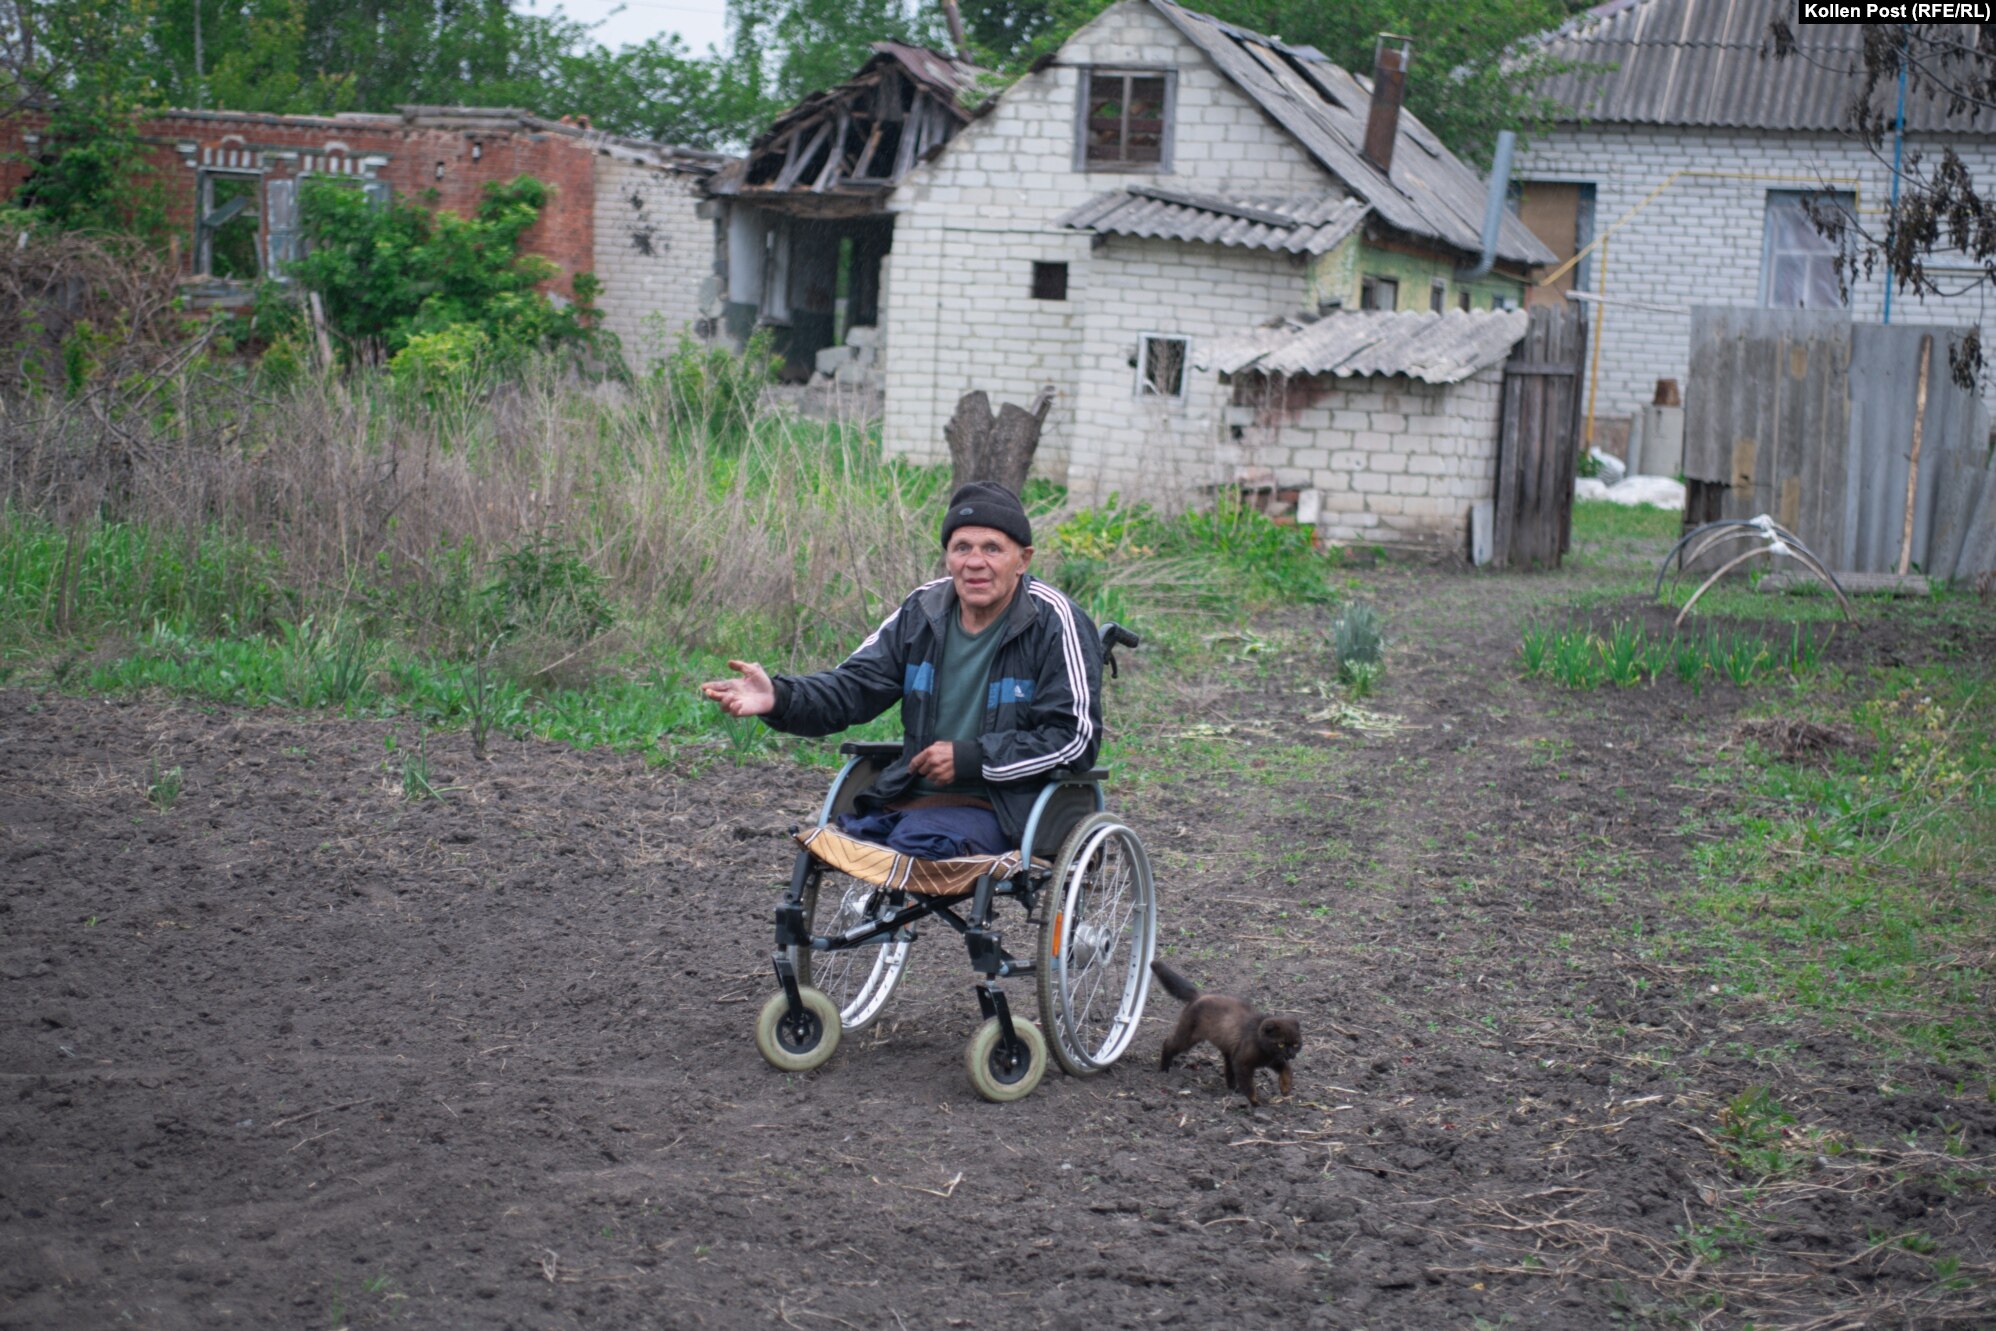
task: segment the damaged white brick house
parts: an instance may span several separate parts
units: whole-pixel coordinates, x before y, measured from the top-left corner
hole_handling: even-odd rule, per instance
[[[1161,0],[1122,0],[1077,32],[1052,58],[923,146],[875,195],[871,216],[884,257],[864,289],[880,327],[886,450],[926,462],[948,457],[942,429],[966,391],[1024,405],[1049,385],[1056,395],[1034,470],[1066,483],[1077,498],[1138,497],[1181,503],[1252,474],[1322,494],[1320,529],[1328,538],[1459,546],[1467,537],[1470,506],[1492,493],[1501,361],[1522,332],[1524,280],[1553,255],[1506,212],[1484,254],[1485,185],[1399,104],[1408,50],[1383,42],[1375,91],[1310,48],[1292,47]],[[865,136],[842,120],[826,138],[847,164],[810,157],[760,169],[848,180]],[[744,282],[728,278],[732,315]],[[752,247],[729,246],[738,270]]]

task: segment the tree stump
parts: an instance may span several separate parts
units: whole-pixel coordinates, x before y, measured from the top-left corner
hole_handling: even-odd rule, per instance
[[[1040,392],[1030,410],[1005,402],[994,415],[987,394],[979,389],[963,395],[944,431],[953,462],[952,489],[972,481],[997,482],[1017,494],[1021,493],[1039,443],[1041,431],[1053,401],[1053,390],[1047,387]]]

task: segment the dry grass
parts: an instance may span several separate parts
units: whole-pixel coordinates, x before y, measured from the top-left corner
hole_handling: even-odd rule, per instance
[[[768,646],[802,650],[809,639],[853,641],[889,610],[874,588],[903,589],[933,575],[932,499],[922,473],[882,464],[877,445],[859,431],[769,413],[741,414],[724,437],[686,420],[664,382],[584,384],[548,366],[479,394],[440,398],[398,390],[378,379],[312,380],[275,392],[162,363],[133,379],[147,402],[176,402],[173,411],[140,412],[132,400],[88,412],[52,398],[0,400],[0,494],[14,511],[37,514],[76,534],[103,520],[127,521],[192,545],[220,533],[272,551],[323,617],[368,597],[428,608],[433,619],[501,554],[533,541],[558,541],[600,574],[625,612],[692,646],[717,646],[752,623]]]

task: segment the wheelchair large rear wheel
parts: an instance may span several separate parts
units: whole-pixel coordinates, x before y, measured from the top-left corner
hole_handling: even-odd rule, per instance
[[[863,1030],[880,1016],[906,968],[909,946],[905,940],[835,951],[819,951],[804,947],[791,947],[790,958],[800,984],[812,985],[827,995],[838,1009],[842,1028],[849,1033]],[[807,879],[802,901],[807,931],[814,937],[837,936],[870,920],[887,900],[887,890],[828,868]]]
[[[1136,834],[1109,812],[1097,812],[1079,822],[1060,846],[1042,905],[1036,972],[1041,1019],[1055,1057],[1065,1071],[1076,1077],[1094,1075],[1118,1060],[1133,1039],[1147,999],[1156,934],[1156,893],[1147,854]]]

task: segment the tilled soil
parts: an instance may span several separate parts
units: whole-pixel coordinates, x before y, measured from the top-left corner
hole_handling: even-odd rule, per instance
[[[1748,695],[1722,687],[1563,692],[1513,678],[1518,631],[1538,594],[1530,580],[1382,569],[1367,580],[1397,637],[1373,710],[1402,723],[1385,734],[1322,715],[1324,662],[1306,653],[1256,655],[1232,676],[1188,686],[1179,720],[1225,760],[1136,761],[1113,797],[1158,861],[1164,949],[1197,983],[1300,1015],[1306,1039],[1292,1096],[1249,1111],[1207,1048],[1162,1074],[1155,1055],[1177,1004],[1157,993],[1131,1056],[1100,1078],[1050,1077],[1018,1105],[977,1100],[960,1063],[978,1016],[960,943],[929,932],[887,1017],[810,1075],[774,1073],[752,1047],[752,1017],[771,988],[769,915],[791,857],[782,829],[813,814],[826,774],[780,762],[675,773],[627,756],[506,742],[478,762],[461,734],[428,741],[437,801],[406,802],[388,724],[0,690],[0,1327],[1073,1327],[1890,1326],[1991,1324],[1996,1215],[1986,1168],[1946,1171],[1945,1126],[1973,1161],[1991,1154],[1996,1117],[1981,1071],[1894,1066],[1843,1036],[1720,997],[1697,966],[1658,961],[1653,940],[1685,923],[1673,902],[1719,797],[1696,773],[1729,757]],[[1727,1155],[1725,1106],[1764,1085],[1804,1129],[1868,1148],[1755,1185]],[[1987,631],[1943,642],[1878,623],[1833,645],[1850,663],[1996,648]],[[180,767],[185,787],[164,812],[146,800],[149,772]],[[1914,1233],[1960,1261],[1952,1288]]]

